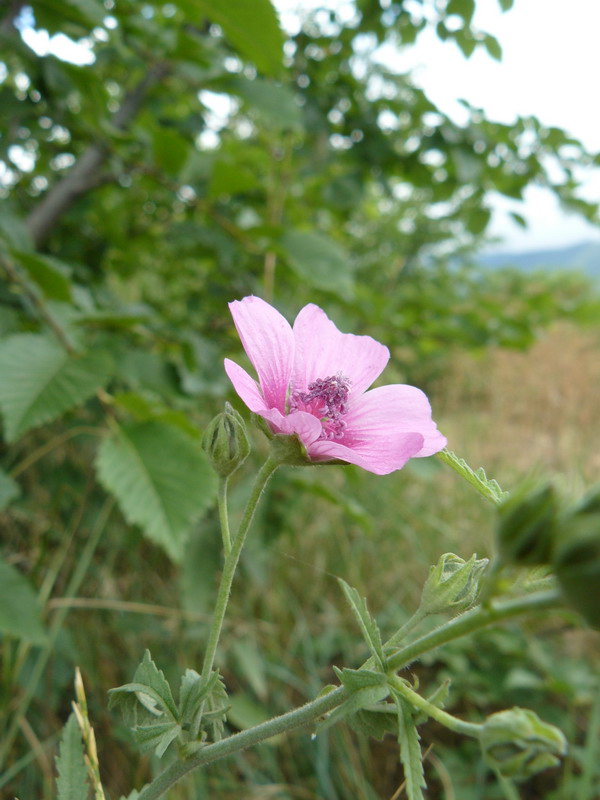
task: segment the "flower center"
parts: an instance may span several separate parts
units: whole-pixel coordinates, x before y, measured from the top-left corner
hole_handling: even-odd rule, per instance
[[[342,418],[347,410],[347,403],[350,392],[350,381],[341,374],[322,379],[318,379],[309,384],[307,392],[293,392],[290,399],[290,411],[302,410],[312,414],[321,420],[323,429],[320,439],[339,439],[343,437],[346,425]]]

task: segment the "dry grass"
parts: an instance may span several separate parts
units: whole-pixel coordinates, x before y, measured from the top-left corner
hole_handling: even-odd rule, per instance
[[[527,352],[500,350],[490,352],[478,358],[466,355],[457,358],[437,392],[439,408],[452,446],[472,464],[481,464],[508,482],[531,473],[560,476],[575,491],[598,480],[600,467],[600,333],[561,325],[549,331]]]

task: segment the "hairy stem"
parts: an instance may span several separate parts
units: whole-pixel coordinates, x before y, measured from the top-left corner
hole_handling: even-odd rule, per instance
[[[228,477],[222,477],[219,482],[218,497],[218,504],[220,524],[225,558],[227,558],[231,550],[231,538],[229,524],[227,502],[227,497]]]
[[[207,746],[189,760],[172,764],[140,793],[138,800],[158,800],[185,775],[197,768],[261,742],[277,734],[289,732],[299,727],[315,722],[319,717],[341,705],[350,695],[345,688],[340,687],[294,710],[254,727]],[[556,590],[534,594],[485,607],[478,607],[454,619],[399,650],[387,661],[390,672],[404,667],[425,653],[443,644],[475,631],[527,613],[555,609],[562,605],[561,596]],[[463,726],[460,732],[473,736],[475,731],[470,724],[449,716],[455,728]],[[424,700],[426,713],[430,713],[429,702]],[[370,658],[362,667],[372,666]],[[431,716],[442,710],[436,709]],[[412,698],[405,698],[412,703]]]
[[[258,503],[268,481],[279,465],[278,461],[270,456],[269,457],[258,474],[238,530],[231,544],[231,549],[226,555],[210,631],[207,648],[203,664],[202,676],[206,681],[213,667],[219,640],[235,573],[245,538],[254,516]]]
[[[479,724],[466,722],[457,718],[446,712],[442,709],[435,706],[408,686],[406,682],[396,676],[389,677],[389,682],[393,692],[400,696],[405,700],[414,708],[418,709],[437,721],[449,729],[460,734],[478,738],[482,726]]]

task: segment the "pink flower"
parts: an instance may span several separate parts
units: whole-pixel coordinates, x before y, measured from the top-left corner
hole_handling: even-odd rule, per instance
[[[423,391],[408,385],[389,385],[365,391],[383,371],[389,359],[389,349],[370,337],[341,333],[318,306],[310,303],[300,311],[292,327],[276,309],[258,297],[250,296],[229,304],[235,325],[245,350],[258,375],[259,384],[241,367],[230,359],[225,359],[225,369],[236,391],[249,409],[266,419],[275,433],[298,434],[311,461],[343,460],[377,474],[386,474],[399,469],[412,457],[429,456],[441,450],[447,442],[432,419],[430,405]]]

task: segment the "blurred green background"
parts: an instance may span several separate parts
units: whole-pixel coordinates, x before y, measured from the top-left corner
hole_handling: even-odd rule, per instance
[[[474,0],[357,1],[350,19],[330,9],[307,13],[296,35],[284,35],[270,1],[13,0],[0,10],[0,405],[5,439],[0,443],[0,666],[0,791],[22,799],[54,797],[54,755],[61,727],[69,713],[75,665],[83,670],[106,790],[114,798],[140,787],[161,765],[139,754],[119,718],[107,710],[107,690],[129,680],[146,646],[169,677],[200,664],[221,561],[214,481],[198,444],[203,428],[227,398],[245,413],[224,376],[223,357],[242,355],[226,303],[255,292],[291,319],[306,302],[318,302],[343,331],[369,334],[389,346],[392,356],[384,381],[414,383],[427,391],[449,446],[509,489],[527,475],[555,477],[567,495],[577,495],[599,475],[600,308],[597,285],[582,273],[482,267],[477,254],[485,241],[493,192],[517,199],[534,183],[546,186],[568,207],[595,221],[596,207],[578,199],[574,168],[598,161],[566,133],[529,116],[506,126],[469,107],[466,124],[453,123],[407,76],[387,70],[377,57],[378,47],[410,45],[427,25],[467,56],[480,47],[498,58],[502,50],[491,34],[473,28]],[[331,666],[357,666],[366,654],[334,577],[341,576],[366,596],[385,633],[391,633],[415,609],[428,567],[443,553],[491,555],[494,509],[433,458],[381,479],[351,467],[279,471],[266,492],[237,579],[218,661],[232,696],[228,727],[238,730],[308,700],[334,678]],[[527,800],[592,800],[600,794],[598,640],[573,617],[487,632],[428,657],[412,669],[425,687],[452,676],[451,711],[476,720],[497,709],[524,703],[565,730],[571,747],[563,767],[531,780],[519,790]],[[207,797],[327,800],[401,798],[402,777],[395,740],[368,741],[343,724],[312,741],[307,733],[276,739],[194,776],[168,795],[175,800]],[[430,799],[493,800],[504,796],[471,745],[431,722],[422,727]],[[29,27],[65,35],[87,47],[90,63],[76,64],[31,50],[20,34]],[[267,444],[256,431],[254,452],[231,486],[233,517],[240,512]]]

